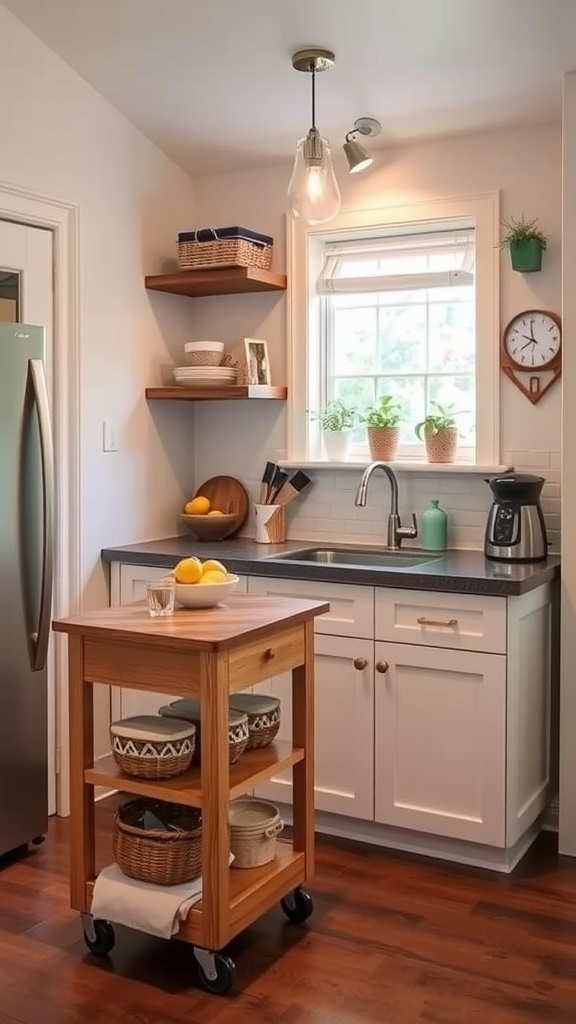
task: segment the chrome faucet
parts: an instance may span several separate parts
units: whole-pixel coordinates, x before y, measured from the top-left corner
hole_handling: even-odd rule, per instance
[[[380,469],[387,475],[391,488],[391,503],[387,529],[387,546],[389,550],[394,551],[400,550],[402,539],[407,538],[413,539],[417,537],[418,531],[416,515],[412,512],[412,527],[402,527],[398,507],[398,484],[396,476],[392,470],[385,462],[375,461],[368,466],[363,473],[360,481],[355,499],[355,505],[359,507],[365,507],[367,502],[367,491],[370,478],[375,470]]]

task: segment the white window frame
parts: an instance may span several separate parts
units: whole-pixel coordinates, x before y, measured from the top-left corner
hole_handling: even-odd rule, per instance
[[[500,439],[499,434],[500,388],[498,358],[499,342],[499,192],[489,192],[454,198],[427,200],[407,205],[341,212],[326,228],[315,227],[289,217],[287,226],[289,289],[288,314],[288,438],[287,461],[319,463],[310,453],[314,432],[307,408],[308,396],[320,392],[317,376],[321,371],[321,360],[309,360],[309,352],[320,347],[320,297],[317,293],[316,284],[322,268],[325,242],[348,237],[364,229],[369,236],[377,230],[404,227],[408,233],[412,225],[429,223],[436,228],[439,222],[469,219],[474,223],[476,254],[476,449],[474,466],[495,466],[499,464]],[[420,460],[414,460],[415,467],[421,464]]]

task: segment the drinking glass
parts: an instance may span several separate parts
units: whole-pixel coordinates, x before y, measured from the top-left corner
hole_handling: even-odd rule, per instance
[[[174,612],[175,590],[175,585],[173,580],[146,581],[147,602],[150,616],[155,617],[172,615]]]

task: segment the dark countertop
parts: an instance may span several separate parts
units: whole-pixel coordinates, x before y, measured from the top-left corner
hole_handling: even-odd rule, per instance
[[[222,561],[230,572],[246,575],[412,589],[488,595],[505,597],[525,593],[558,577],[560,573],[560,557],[552,554],[544,561],[532,563],[506,563],[487,560],[481,551],[465,550],[451,550],[416,568],[398,567],[387,570],[350,565],[344,566],[283,561],[277,555],[310,547],[361,549],[359,545],[296,540],[274,545],[262,545],[247,537],[202,544],[187,535],[102,550],[102,561],[171,568],[182,558],[195,554],[202,559],[216,558]],[[370,549],[384,552],[385,548],[369,545]],[[405,547],[406,553],[415,549]]]

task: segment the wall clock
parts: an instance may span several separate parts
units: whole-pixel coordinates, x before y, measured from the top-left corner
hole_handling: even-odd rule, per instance
[[[501,369],[533,404],[537,403],[561,375],[561,356],[562,334],[560,318],[554,313],[542,310],[528,310],[513,317],[503,332],[501,351]]]

